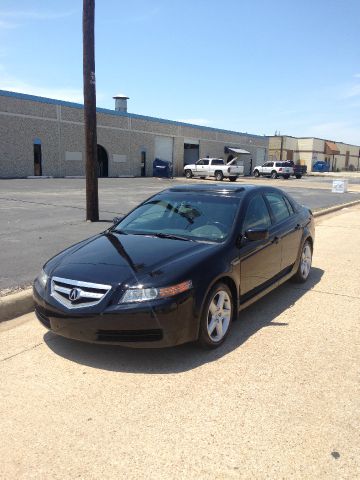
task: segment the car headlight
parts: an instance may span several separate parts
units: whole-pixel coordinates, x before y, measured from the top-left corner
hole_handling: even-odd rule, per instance
[[[45,288],[47,283],[48,277],[48,276],[44,270],[42,269],[37,279],[40,285],[44,288]]]
[[[126,290],[124,294],[119,301],[119,304],[141,302],[170,297],[184,292],[192,288],[192,282],[189,280],[172,286],[159,288],[130,288]]]

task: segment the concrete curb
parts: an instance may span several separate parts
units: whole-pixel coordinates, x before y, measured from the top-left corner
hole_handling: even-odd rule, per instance
[[[354,200],[356,201],[349,202],[320,210],[313,212],[314,217],[316,218],[320,216],[332,213],[342,209],[354,206],[360,204],[360,200]]]
[[[8,295],[4,297],[0,297],[0,323],[12,319],[30,312],[34,309],[34,305],[32,295],[32,287],[17,293]],[[314,212],[314,218],[335,212],[339,210],[360,204],[360,199],[355,201],[346,203]]]
[[[0,322],[7,321],[27,313],[31,312],[34,308],[34,304],[32,294],[32,288],[27,289],[4,297],[0,297]]]
[[[309,172],[305,175],[307,176],[316,177],[325,177],[329,179],[342,178],[350,179],[353,178],[360,178],[360,173],[359,171],[349,172],[339,171],[341,172]]]

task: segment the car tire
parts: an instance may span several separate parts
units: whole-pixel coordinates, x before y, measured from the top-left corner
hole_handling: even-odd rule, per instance
[[[204,305],[203,311],[201,316],[198,342],[204,349],[213,349],[219,347],[225,340],[229,333],[231,324],[234,317],[234,303],[231,291],[226,284],[219,282],[213,286],[208,295]]]
[[[302,177],[302,175],[295,175],[296,179],[301,179]]]
[[[193,177],[193,174],[191,170],[187,169],[186,171],[185,169],[185,177],[189,179]]]
[[[260,177],[260,174],[258,170],[256,170],[254,171],[254,175],[256,178]]]
[[[223,171],[216,171],[215,174],[215,179],[218,181],[222,181],[224,177],[223,173],[221,172]]]
[[[291,279],[297,283],[304,283],[307,279],[309,275],[311,269],[312,257],[312,247],[310,241],[306,240],[302,246],[301,250],[300,255],[299,265],[296,273]]]
[[[232,182],[235,182],[237,179],[237,177],[232,176],[230,178],[229,176],[229,180]]]
[[[275,170],[271,172],[271,178],[274,179],[278,178],[278,175],[276,171]]]

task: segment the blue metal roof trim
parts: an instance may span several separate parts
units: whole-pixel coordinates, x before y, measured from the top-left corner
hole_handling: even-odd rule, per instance
[[[113,110],[97,107],[96,110],[97,112],[116,116],[120,116],[137,119],[161,123],[169,123],[174,125],[200,129],[223,133],[234,134],[255,138],[259,138],[263,139],[268,137],[259,135],[240,132],[193,124],[171,120],[161,118],[153,117],[131,113],[120,112]],[[83,104],[54,99],[27,94],[3,90],[0,90],[0,96],[9,97],[49,104],[63,106],[73,108],[82,109],[84,108]]]

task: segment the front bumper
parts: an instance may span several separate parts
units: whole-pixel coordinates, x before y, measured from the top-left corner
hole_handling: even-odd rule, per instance
[[[76,313],[63,307],[58,307],[45,301],[34,286],[33,291],[35,306],[35,312],[40,322],[47,328],[57,334],[67,338],[94,343],[113,344],[135,347],[150,348],[173,346],[197,340],[199,323],[194,313],[192,294],[188,292],[177,297],[170,298],[154,304],[135,304],[114,308],[104,309],[103,313]]]

